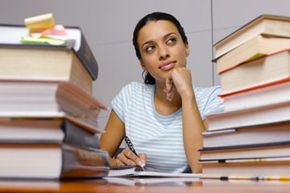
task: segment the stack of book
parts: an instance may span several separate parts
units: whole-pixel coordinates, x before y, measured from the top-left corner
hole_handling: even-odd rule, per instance
[[[217,71],[221,81],[221,96],[224,100],[224,112],[212,114],[207,116],[208,128],[204,133],[204,144],[202,149],[200,162],[203,166],[203,171],[205,176],[232,178],[277,179],[289,179],[290,159],[290,41],[290,17],[267,15],[261,15],[215,44],[216,56],[214,60],[217,64]]]
[[[21,38],[29,34],[29,29],[22,25],[6,25],[0,24],[0,156],[0,178],[10,178],[51,179],[89,177],[102,177],[107,175],[109,171],[108,162],[108,153],[99,149],[98,138],[96,134],[100,132],[97,126],[97,120],[100,110],[106,108],[97,99],[92,96],[92,83],[98,76],[98,65],[80,29],[76,27],[69,27],[65,29],[67,39],[60,45],[54,45],[36,42],[30,43],[21,42]],[[53,19],[50,14],[46,18]]]

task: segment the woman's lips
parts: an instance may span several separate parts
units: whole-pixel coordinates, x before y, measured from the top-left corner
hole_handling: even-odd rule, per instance
[[[168,62],[163,64],[158,68],[164,71],[167,71],[172,69],[173,67],[174,69],[175,63],[176,62]]]

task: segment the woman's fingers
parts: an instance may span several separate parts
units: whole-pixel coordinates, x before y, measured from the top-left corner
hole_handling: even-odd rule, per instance
[[[130,150],[127,148],[121,152],[121,153],[117,155],[115,164],[119,164],[116,166],[131,165],[131,166],[138,165],[144,167],[146,163],[147,158],[145,154],[138,154],[142,157],[140,157],[136,155]]]
[[[165,91],[167,100],[171,101],[173,98],[175,94],[175,87],[171,78],[172,77],[170,77],[166,79],[164,93]]]
[[[121,152],[121,153],[117,155],[116,159],[123,163],[125,165],[133,165],[131,166],[136,165],[134,161],[133,161],[125,155],[124,151]]]

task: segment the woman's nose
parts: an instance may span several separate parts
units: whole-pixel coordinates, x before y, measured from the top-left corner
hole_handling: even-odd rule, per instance
[[[167,47],[165,46],[159,46],[159,59],[167,59],[165,58],[169,57],[169,52]]]

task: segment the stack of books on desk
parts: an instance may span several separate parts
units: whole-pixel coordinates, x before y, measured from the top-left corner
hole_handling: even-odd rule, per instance
[[[92,81],[96,79],[98,74],[98,65],[80,29],[75,27],[67,28],[68,37],[75,41],[74,44],[53,45],[36,43],[32,44],[21,43],[20,39],[28,33],[28,29],[24,26],[18,25],[0,25],[0,144],[0,178],[60,179],[61,178],[102,177],[107,175],[109,170],[107,152],[100,150],[97,135],[100,131],[97,126],[97,120],[100,110],[106,108],[97,99],[92,96]]]
[[[212,114],[207,116],[208,126],[207,131],[203,133],[204,137],[204,143],[200,161],[203,165],[203,171],[206,176],[213,176],[220,177],[224,176],[236,178],[241,178],[246,176],[250,178],[279,178],[279,176],[290,177],[289,171],[290,167],[290,49],[290,17],[267,15],[262,15],[244,26],[214,45],[217,54],[214,60],[217,64],[217,70],[221,80],[221,96],[224,100],[225,112]]]

